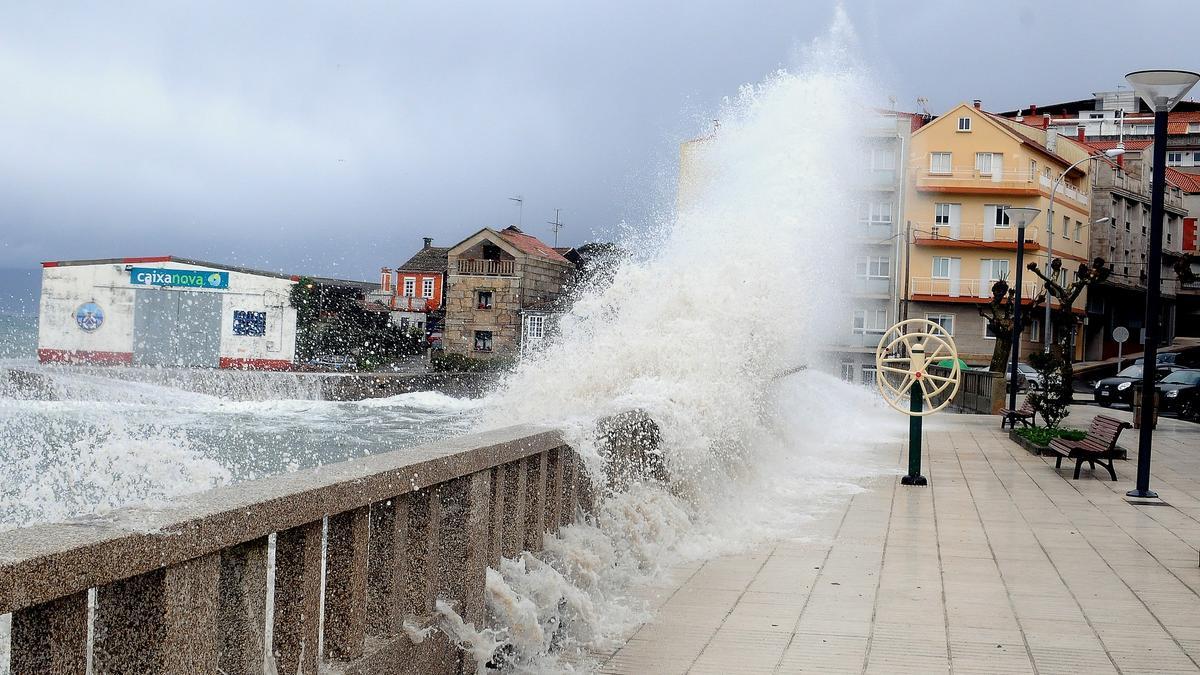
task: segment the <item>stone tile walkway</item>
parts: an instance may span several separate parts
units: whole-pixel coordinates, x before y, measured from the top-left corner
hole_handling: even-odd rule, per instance
[[[997,417],[944,415],[926,419],[926,470],[930,488],[904,488],[896,478],[879,481],[803,531],[804,538],[779,542],[749,554],[719,558],[680,569],[670,587],[656,590],[657,618],[637,630],[623,646],[602,657],[601,673],[711,673],[1200,673],[1200,426],[1164,419],[1156,435],[1151,485],[1167,505],[1139,506],[1126,502],[1124,492],[1133,486],[1137,458],[1118,463],[1119,481],[1098,480],[1086,468],[1079,481],[1072,481],[1066,463],[1060,475],[1047,460],[1028,454],[999,431]],[[1082,427],[1098,411],[1129,420],[1129,413],[1079,406],[1066,423]],[[1136,430],[1126,430],[1120,444],[1136,455]],[[894,445],[879,449],[903,467],[903,448]]]

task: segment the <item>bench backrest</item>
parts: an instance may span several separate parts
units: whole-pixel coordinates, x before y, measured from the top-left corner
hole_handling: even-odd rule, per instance
[[[1125,428],[1130,428],[1131,424],[1103,415],[1097,415],[1093,419],[1087,431],[1085,440],[1101,445],[1107,450],[1113,449],[1121,431]]]
[[[1027,397],[1024,401],[1019,410],[1019,412],[1023,414],[1028,413],[1032,414],[1037,412],[1036,411],[1030,399]]]

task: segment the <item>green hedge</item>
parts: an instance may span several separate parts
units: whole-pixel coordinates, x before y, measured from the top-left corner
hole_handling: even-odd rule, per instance
[[[1036,428],[1022,428],[1015,431],[1017,435],[1040,447],[1048,446],[1049,442],[1055,438],[1063,438],[1067,440],[1082,440],[1086,436],[1085,432],[1077,429],[1053,428],[1038,427]]]

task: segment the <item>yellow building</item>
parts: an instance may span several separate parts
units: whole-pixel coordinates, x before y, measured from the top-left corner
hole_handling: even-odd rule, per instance
[[[912,133],[904,200],[904,222],[909,231],[902,313],[908,318],[927,318],[942,324],[954,335],[961,357],[974,366],[989,363],[995,342],[977,308],[989,300],[992,283],[1003,278],[1012,286],[1016,278],[1017,228],[1007,222],[1004,207],[1033,207],[1041,212],[1025,231],[1025,262],[1037,261],[1043,269],[1047,243],[1046,215],[1052,182],[1071,164],[1090,154],[1088,148],[1072,139],[984,112],[977,104],[958,106]],[[1063,275],[1087,259],[1090,216],[1090,162],[1085,162],[1065,177],[1054,202],[1053,256],[1063,258]],[[1042,348],[1041,310],[1026,325],[1021,352]],[[1022,296],[1027,301],[1041,291],[1042,283],[1030,271],[1024,270]],[[1087,300],[1083,295],[1072,308],[1081,316]]]

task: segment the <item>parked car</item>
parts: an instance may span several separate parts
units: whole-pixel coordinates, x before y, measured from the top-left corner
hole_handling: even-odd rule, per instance
[[[1041,374],[1030,365],[1025,363],[1018,363],[1018,369],[1020,374],[1024,376],[1026,383],[1026,388],[1033,389],[1042,389]]]
[[[1017,380],[1018,391],[1024,391],[1027,387],[1027,379],[1022,369],[1018,369]],[[1012,375],[1010,366],[1006,366],[1004,374],[1006,385],[1006,391],[1011,390]],[[969,368],[970,370],[987,372],[991,370],[989,366],[974,366]]]
[[[1161,404],[1163,412],[1176,412],[1181,419],[1200,419],[1200,369],[1186,369],[1176,371],[1163,378],[1156,386],[1161,396]]]
[[[1127,367],[1112,377],[1102,379],[1097,382],[1094,389],[1094,394],[1096,402],[1106,407],[1114,403],[1122,403],[1132,406],[1135,384],[1143,378],[1143,365],[1136,364]],[[1175,371],[1180,369],[1167,364],[1160,364],[1156,371],[1156,380],[1160,380]]]
[[[317,370],[332,371],[341,371],[354,370],[356,367],[356,363],[352,356],[348,355],[323,354],[315,357],[309,361],[307,365]]]

